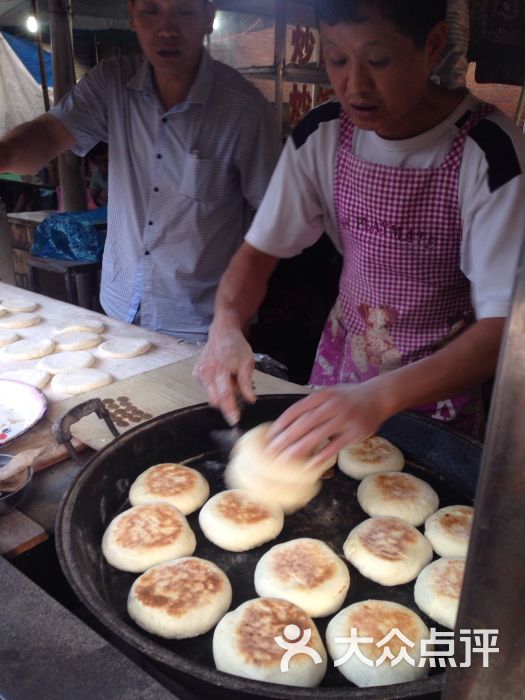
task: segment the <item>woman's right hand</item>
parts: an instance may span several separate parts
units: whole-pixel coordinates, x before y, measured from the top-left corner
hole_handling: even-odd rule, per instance
[[[206,391],[210,405],[220,410],[227,422],[231,425],[237,424],[240,419],[238,396],[250,403],[254,403],[256,399],[252,384],[252,380],[255,363],[251,347],[245,338],[241,330],[230,328],[226,333],[211,328],[209,338],[194,368],[193,376],[197,378]]]

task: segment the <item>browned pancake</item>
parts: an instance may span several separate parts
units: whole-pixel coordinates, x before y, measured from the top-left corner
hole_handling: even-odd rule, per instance
[[[362,462],[369,463],[381,462],[391,454],[389,446],[379,436],[373,436],[368,438],[358,445],[354,446],[350,446],[346,449]]]
[[[335,563],[330,559],[329,554],[319,543],[310,541],[301,541],[290,546],[284,547],[272,554],[271,565],[273,575],[278,579],[287,583],[293,582],[294,587],[312,589],[322,585],[337,574]]]
[[[174,542],[181,534],[184,524],[184,518],[175,507],[165,503],[152,504],[135,506],[121,515],[119,520],[115,522],[113,534],[115,541],[118,545],[127,549],[143,549],[166,546]]]
[[[380,657],[384,650],[384,646],[378,647],[377,643],[394,630],[399,630],[406,638],[415,643],[419,640],[421,633],[421,628],[417,618],[413,612],[386,601],[376,600],[369,600],[350,610],[347,614],[345,620],[346,630],[345,637],[351,637],[353,627],[357,630],[357,638],[370,637],[374,640],[369,643],[359,642],[359,648],[369,658],[374,660]],[[398,655],[402,647],[408,646],[395,633],[387,643],[394,657]]]
[[[460,539],[468,539],[472,525],[473,509],[468,506],[455,506],[454,509],[439,515],[438,522],[441,527],[452,537]]]
[[[247,664],[258,667],[271,667],[280,664],[284,651],[275,641],[275,637],[283,635],[284,630],[287,625],[295,625],[300,629],[302,637],[304,630],[312,629],[312,637],[308,646],[313,647],[318,639],[318,635],[311,619],[298,606],[280,599],[261,598],[251,601],[244,609],[236,624],[235,635],[236,648]],[[294,657],[300,661],[302,657]]]
[[[217,501],[216,508],[219,515],[226,519],[240,525],[251,525],[273,517],[272,511],[263,504],[251,499],[248,495],[229,491],[223,494]]]
[[[197,481],[197,477],[194,471],[182,465],[175,463],[161,463],[149,469],[145,477],[146,487],[151,494],[161,497],[166,497],[175,496],[193,490]]]
[[[379,492],[380,496],[388,500],[394,499],[409,500],[416,500],[421,492],[420,484],[416,482],[408,475],[396,472],[375,475],[370,477]]]
[[[135,596],[140,603],[150,608],[160,609],[168,615],[175,617],[181,617],[213,601],[216,596],[221,594],[226,586],[226,577],[218,571],[216,567],[210,563],[196,558],[187,558],[160,565],[149,570],[138,579],[134,591]]]
[[[357,535],[362,546],[375,556],[390,561],[405,560],[408,551],[418,540],[419,532],[412,526],[397,518],[382,517],[380,518],[372,518],[364,522],[359,528]]]
[[[447,560],[443,559],[439,561],[439,566],[434,566],[431,573],[430,584],[435,594],[444,596],[459,600],[460,596],[465,566],[465,560],[461,559],[453,559]]]

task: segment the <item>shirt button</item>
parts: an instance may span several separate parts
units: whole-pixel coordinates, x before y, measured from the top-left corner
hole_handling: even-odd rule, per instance
[[[167,123],[168,120],[167,117],[164,117],[162,120],[163,123]]]
[[[157,154],[157,159],[161,159],[162,158],[162,154]]]
[[[145,255],[150,255],[150,253],[147,249],[145,252]]]
[[[154,192],[159,192],[159,188],[158,187],[154,187]]]
[[[154,222],[150,220],[149,222],[148,220],[148,225],[151,226],[152,226]]]

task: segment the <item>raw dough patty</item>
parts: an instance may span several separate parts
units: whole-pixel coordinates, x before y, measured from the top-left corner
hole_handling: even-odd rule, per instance
[[[141,355],[149,351],[151,347],[151,343],[145,339],[129,338],[122,338],[108,341],[101,344],[98,349],[100,353],[106,357],[120,359],[130,358]]]
[[[55,345],[52,340],[43,338],[30,338],[13,342],[3,347],[0,354],[6,359],[15,360],[29,360],[39,358],[52,353],[54,349]]]
[[[94,364],[95,358],[89,352],[83,351],[66,351],[47,356],[40,360],[38,364],[38,368],[54,375],[60,372],[67,370],[81,369],[89,367]]]
[[[79,332],[71,332],[67,332],[61,333],[55,338],[57,346],[57,350],[64,351],[84,350],[95,346],[99,344],[101,340],[100,336],[96,333],[77,331]]]
[[[69,370],[61,371],[52,378],[51,386],[55,391],[67,394],[76,395],[92,390],[111,383],[113,379],[110,375],[102,371],[90,368]]]
[[[41,319],[40,315],[28,313],[18,313],[0,317],[0,328],[5,328],[9,329],[14,328],[16,329],[29,327],[35,325],[40,322]]]

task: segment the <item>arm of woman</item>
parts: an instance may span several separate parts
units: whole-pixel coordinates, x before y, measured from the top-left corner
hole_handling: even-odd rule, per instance
[[[313,468],[334,455],[347,444],[360,442],[376,432],[382,423],[394,414],[412,407],[448,398],[474,386],[478,386],[495,374],[504,326],[506,318],[486,318],[476,322],[447,345],[428,357],[357,385],[341,385],[319,390],[292,406],[274,423],[269,434],[271,441],[269,449],[272,454],[293,457],[306,456],[325,440],[331,442],[310,461]]]

